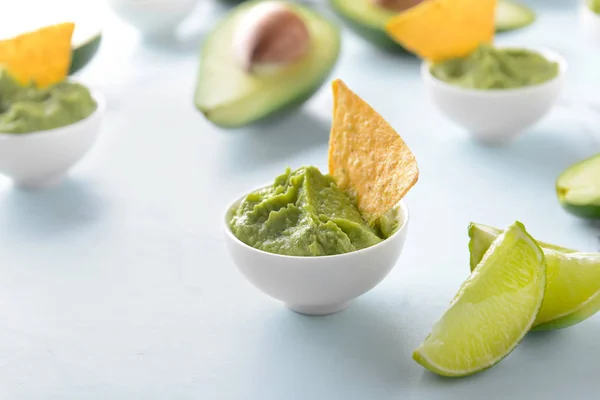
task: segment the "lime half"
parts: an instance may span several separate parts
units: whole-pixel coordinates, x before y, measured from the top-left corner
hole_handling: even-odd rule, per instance
[[[596,155],[571,166],[562,173],[557,180],[556,185],[557,196],[562,206],[569,212],[580,217],[590,219],[600,219],[600,155]]]
[[[499,362],[513,350],[530,329],[535,320],[543,299],[546,280],[546,265],[543,251],[537,243],[527,232],[521,223],[516,222],[495,239],[471,275],[463,284],[448,309],[413,355],[414,359],[423,366],[431,371],[441,375],[455,377],[470,375],[488,368]]]
[[[534,324],[535,330],[546,330],[564,328],[578,323],[595,314],[600,308],[600,253],[586,253],[549,244],[542,242],[538,242],[545,254],[547,265],[547,286],[542,306]],[[479,224],[471,223],[469,227],[470,240],[469,245],[471,270],[475,268],[495,239],[502,234],[502,230],[492,227]]]

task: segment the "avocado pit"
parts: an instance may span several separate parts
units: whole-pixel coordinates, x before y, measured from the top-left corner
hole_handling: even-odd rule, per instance
[[[255,6],[244,15],[234,33],[233,45],[235,54],[242,68],[249,73],[256,73],[260,66],[278,67],[290,64],[302,58],[307,52],[310,46],[310,33],[306,24],[296,13],[281,2],[271,1],[261,3]]]

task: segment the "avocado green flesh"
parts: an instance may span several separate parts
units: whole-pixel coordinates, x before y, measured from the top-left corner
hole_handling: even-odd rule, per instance
[[[94,57],[99,49],[101,41],[101,33],[97,32],[94,36],[89,37],[88,40],[78,44],[74,44],[72,50],[72,56],[71,63],[69,71],[69,76],[77,72],[87,65]]]
[[[596,155],[571,166],[562,173],[557,180],[556,189],[558,198],[562,206],[569,212],[580,217],[590,219],[600,219],[600,155]]]
[[[385,30],[385,25],[388,20],[398,13],[397,12],[383,9],[372,4],[372,0],[329,0],[331,7],[342,20],[346,23],[349,28],[362,37],[377,46],[385,50],[407,52],[402,46],[389,37]]]
[[[340,37],[338,27],[303,6],[288,4],[306,23],[311,36],[309,50],[299,61],[267,74],[253,75],[243,70],[234,55],[232,42],[235,29],[246,11],[258,2],[252,1],[236,7],[216,28],[210,35],[203,47],[195,95],[195,105],[210,121],[219,126],[231,128],[242,126],[262,120],[282,110],[298,107],[312,96],[322,85],[335,65],[340,51]]]
[[[496,32],[502,32],[514,30],[526,27],[534,22],[536,18],[535,12],[528,7],[520,3],[510,0],[500,0],[497,4],[495,19]]]
[[[237,205],[230,222],[232,233],[243,242],[255,248],[268,252],[292,256],[322,256],[346,253],[366,248],[379,243],[394,232],[398,224],[396,214],[392,223],[388,220],[375,227],[368,225],[357,208],[353,199],[343,191],[339,189],[330,176],[321,174],[317,167],[303,167],[294,171],[288,170],[277,178],[272,185],[249,194]]]
[[[399,13],[396,11],[390,10],[374,5],[372,0],[330,0],[332,6],[338,11],[349,18],[356,21],[360,21],[361,24],[374,28],[383,30],[387,21]]]

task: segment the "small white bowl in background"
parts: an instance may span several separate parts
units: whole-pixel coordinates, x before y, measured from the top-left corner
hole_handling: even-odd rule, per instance
[[[473,136],[476,141],[487,144],[501,144],[514,138],[519,134],[536,123],[554,106],[562,90],[568,63],[563,57],[556,53],[548,50],[511,46],[502,46],[506,48],[522,48],[528,50],[537,51],[549,60],[559,62],[559,75],[549,81],[537,85],[511,89],[500,89],[484,90],[465,88],[442,81],[432,75],[430,69],[430,63],[424,62],[421,67],[421,74],[426,86],[426,90],[436,106],[451,120],[467,129]]]
[[[337,255],[308,257],[279,255],[256,249],[240,241],[231,231],[230,220],[242,197],[230,206],[224,216],[223,229],[227,247],[234,262],[238,269],[246,279],[262,292],[284,303],[286,307],[298,313],[310,315],[324,315],[338,312],[346,308],[351,300],[369,291],[381,282],[389,273],[397,262],[403,249],[407,234],[409,214],[405,204],[400,201],[398,216],[401,226],[392,236],[375,245],[358,251]]]
[[[600,15],[591,10],[585,0],[581,2],[579,15],[581,24],[581,28],[587,40],[591,43],[595,45],[600,45]]]
[[[198,0],[108,0],[109,6],[118,17],[138,30],[144,35],[151,36],[167,36],[173,33],[180,23],[187,18],[194,9]]]
[[[29,133],[14,134],[10,133],[0,133],[0,173],[12,179],[15,186],[24,188],[33,189],[49,186],[60,181],[66,174],[68,170],[81,160],[94,144],[100,131],[101,123],[105,110],[105,102],[103,97],[97,93],[92,93],[93,97],[97,103],[97,109],[88,117],[72,124],[57,128]]]

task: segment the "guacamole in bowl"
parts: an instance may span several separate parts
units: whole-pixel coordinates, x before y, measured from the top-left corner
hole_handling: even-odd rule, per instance
[[[66,126],[80,121],[88,117],[97,109],[98,105],[87,87],[79,83],[67,81],[63,81],[44,88],[38,88],[32,84],[24,86],[19,84],[6,70],[0,70],[0,133],[13,134],[22,134],[48,130]]]
[[[273,184],[253,192],[244,197],[233,212],[230,222],[231,231],[239,240],[250,246],[263,251],[287,256],[324,256],[348,253],[367,248],[382,242],[398,229],[397,209],[393,209],[379,219],[372,226],[368,224],[359,211],[352,196],[338,188],[331,176],[322,174],[316,167],[310,166],[293,170],[287,169],[284,173],[276,178]]]
[[[0,92],[0,173],[12,180],[15,187],[31,190],[44,188],[61,182],[71,168],[75,165],[90,151],[101,131],[102,122],[106,108],[104,97],[100,93],[94,92],[90,94],[82,85],[72,83],[68,85],[64,83],[41,90],[34,88],[27,90],[23,87],[19,88],[9,96],[2,96],[8,92]],[[9,82],[5,76],[0,76],[0,85]]]
[[[437,79],[453,85],[469,89],[485,90],[508,89],[514,89],[537,85],[547,82],[557,77],[560,71],[558,62],[548,59],[539,52],[520,48],[496,48],[488,44],[482,44],[473,52],[465,57],[446,60],[430,66],[430,73]]]
[[[511,141],[542,119],[555,105],[563,89],[568,67],[566,60],[559,54],[548,49],[503,47],[492,49],[482,47],[471,55],[461,59],[432,64],[426,61],[422,63],[421,72],[427,93],[436,107],[451,121],[464,128],[477,142],[487,145],[500,145]]]
[[[408,235],[409,209],[402,200],[388,213],[378,221],[380,232],[356,216],[354,209],[339,193],[332,194],[340,188],[322,185],[317,191],[324,191],[306,202],[307,198],[315,195],[310,183],[306,186],[299,181],[315,179],[323,183],[331,179],[313,167],[306,167],[293,171],[287,171],[274,182],[240,197],[228,206],[223,216],[222,225],[226,249],[233,263],[245,279],[263,293],[284,303],[287,308],[299,313],[311,315],[323,315],[338,312],[347,307],[353,299],[373,289],[397,266]],[[305,210],[292,212],[290,218],[281,218],[287,211],[301,207]],[[341,203],[322,201],[330,195]],[[346,244],[339,246],[333,242],[338,239]],[[284,184],[289,178],[294,181],[292,185]],[[296,215],[311,219],[309,223]],[[377,243],[371,245],[364,236]]]

